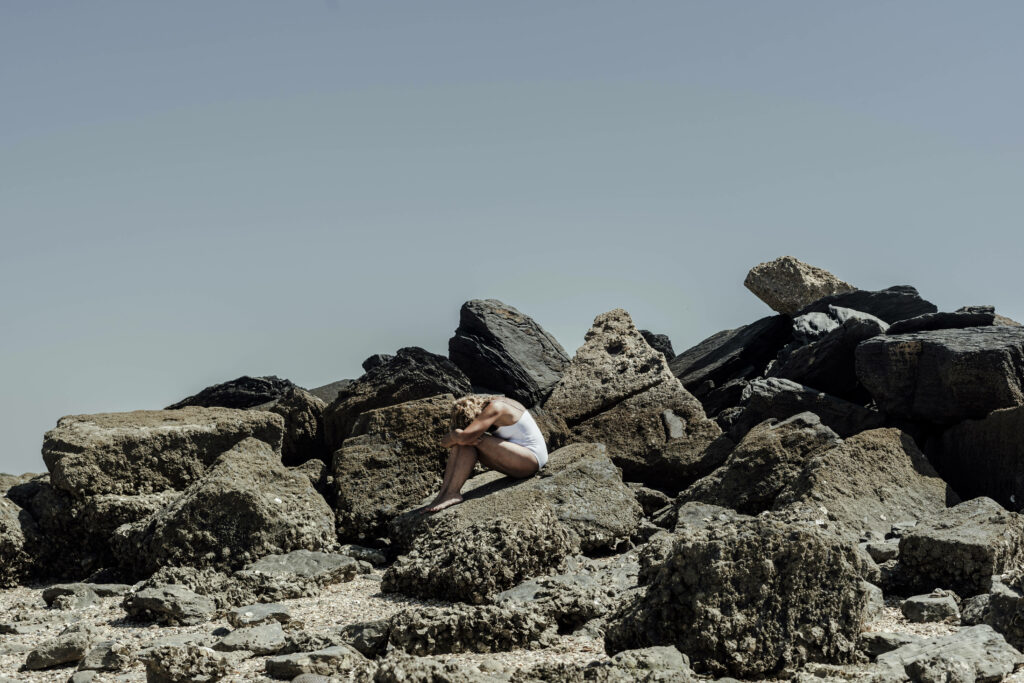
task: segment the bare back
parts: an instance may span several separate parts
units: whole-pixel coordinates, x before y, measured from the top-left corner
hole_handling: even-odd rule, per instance
[[[498,410],[499,414],[493,424],[494,427],[510,426],[517,423],[527,409],[519,402],[513,399],[505,397],[498,397],[491,400],[489,404]]]

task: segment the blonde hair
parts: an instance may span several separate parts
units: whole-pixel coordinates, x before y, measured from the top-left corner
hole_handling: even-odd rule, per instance
[[[492,399],[501,397],[501,395],[469,394],[454,401],[451,413],[450,426],[450,430],[463,429],[469,425],[484,409],[489,404]]]

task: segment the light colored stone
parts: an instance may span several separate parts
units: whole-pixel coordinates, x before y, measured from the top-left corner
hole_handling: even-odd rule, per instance
[[[744,282],[746,287],[774,310],[780,313],[791,315],[811,303],[826,296],[854,290],[853,286],[839,279],[828,271],[803,262],[791,256],[783,256],[771,261],[759,264],[750,270]]]

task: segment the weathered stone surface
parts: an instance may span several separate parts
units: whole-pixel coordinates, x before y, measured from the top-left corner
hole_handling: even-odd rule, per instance
[[[884,416],[877,412],[831,395],[786,379],[773,377],[752,380],[743,390],[740,406],[743,410],[728,421],[727,433],[730,439],[737,443],[756,425],[773,418],[783,420],[802,412],[808,411],[818,415],[822,423],[844,438],[866,430],[884,426]]]
[[[660,646],[620,652],[609,659],[596,660],[583,665],[565,662],[547,662],[513,672],[511,679],[514,683],[533,683],[541,681],[557,681],[561,683],[583,683],[590,680],[599,683],[689,683],[699,680],[689,667],[687,658],[672,646]]]
[[[169,489],[182,490],[199,478],[219,455],[247,438],[260,439],[279,452],[282,438],[283,422],[280,416],[261,411],[190,407],[179,410],[74,415],[61,418],[55,428],[45,434],[43,446],[43,458],[50,472],[52,485],[77,497],[100,494],[137,494],[158,492]]]
[[[269,622],[276,622],[284,625],[291,621],[291,613],[286,606],[275,603],[257,603],[236,608],[228,612],[227,618],[232,627],[239,628],[258,625]]]
[[[921,298],[917,290],[913,286],[901,285],[877,291],[856,290],[824,297],[802,308],[797,314],[798,316],[813,312],[827,312],[830,306],[850,309],[873,315],[890,324],[913,317],[938,311],[935,305]]]
[[[495,299],[469,300],[461,306],[459,325],[448,344],[450,360],[462,370],[472,383],[511,397],[529,407],[539,403],[546,397],[569,363],[569,357],[558,341],[533,320],[516,309]]]
[[[267,655],[279,653],[286,646],[286,636],[281,624],[275,621],[267,623],[237,628],[214,644],[214,649],[227,652],[240,651],[247,651],[257,655]]]
[[[290,680],[302,674],[318,674],[327,676],[346,673],[358,665],[364,663],[366,658],[352,646],[342,644],[312,652],[283,655],[269,658],[266,662],[266,673],[272,677]]]
[[[28,654],[25,663],[25,668],[31,670],[39,670],[76,662],[82,659],[89,647],[97,638],[97,631],[95,627],[84,623],[76,623],[67,627],[57,636],[42,643]]]
[[[343,379],[315,388],[309,389],[308,393],[320,399],[329,405],[336,399],[339,392],[352,384],[356,380],[348,379]]]
[[[963,307],[955,312],[941,312],[925,314],[912,318],[896,322],[889,329],[887,333],[893,335],[935,330],[987,326],[995,325],[997,317],[992,306]]]
[[[135,559],[133,569],[150,573],[163,565],[215,566],[235,569],[264,555],[300,549],[327,550],[336,545],[333,511],[305,477],[289,472],[266,443],[253,439],[247,439],[221,455],[203,476],[168,507],[140,523],[118,529],[115,542],[121,547],[122,557]]]
[[[268,410],[281,416],[284,421],[284,430],[281,451],[283,464],[290,466],[298,465],[314,458],[327,461],[330,455],[325,441],[323,415],[326,405],[323,400],[297,387],[293,387],[281,395],[278,399]]]
[[[523,648],[534,649],[551,645],[555,637],[555,623],[546,615],[520,605],[508,604],[504,605],[458,605],[450,607],[429,607],[411,608],[395,615],[392,620],[389,642],[396,647],[416,656],[450,653],[475,652],[497,652]]]
[[[936,468],[964,499],[984,496],[994,499],[1007,509],[1018,511],[1024,507],[1024,438],[1024,406],[996,410],[980,420],[966,420],[946,430],[939,438],[929,441],[926,452]]]
[[[789,315],[793,314],[805,306],[826,296],[854,290],[853,286],[839,279],[825,270],[800,261],[792,256],[784,256],[771,261],[759,264],[749,271],[743,285],[777,312]]]
[[[981,625],[961,629],[952,635],[917,641],[878,656],[876,663],[894,673],[907,676],[911,681],[926,683],[943,681],[972,682],[1000,681],[1024,661],[1024,657],[989,626]]]
[[[718,463],[707,464],[705,455],[710,445],[721,434],[717,424],[706,418],[702,406],[671,373],[662,354],[651,348],[636,329],[628,313],[621,308],[595,317],[594,324],[543,408],[564,416],[576,442],[600,442],[606,444],[613,461],[622,468],[626,479],[638,479],[656,486],[681,488],[680,479],[694,479]]]
[[[963,602],[960,622],[965,625],[987,624],[1003,635],[1009,644],[1018,649],[1024,647],[1024,621],[1019,617],[1024,611],[1024,572],[1019,568],[1014,568],[1004,575],[993,577],[993,584],[990,593],[981,594]]]
[[[868,656],[873,659],[880,655],[894,650],[905,645],[918,641],[922,638],[913,634],[888,632],[863,632],[858,639],[858,648]]]
[[[871,393],[882,411],[900,417],[940,424],[983,417],[994,410],[1024,404],[1024,327],[976,327],[955,330],[941,330],[872,338],[859,345],[856,351],[856,370],[858,378]]]
[[[68,610],[81,609],[94,606],[98,603],[98,595],[89,585],[81,583],[75,584],[60,584],[46,588],[43,592],[43,598],[47,605],[53,608]]]
[[[35,525],[29,514],[8,498],[0,496],[0,588],[15,586],[26,578],[31,568],[32,558],[25,548],[26,542],[24,525]]]
[[[656,334],[648,330],[641,329],[639,332],[651,347],[665,356],[667,361],[669,361],[676,356],[671,341],[667,335],[663,334]]]
[[[648,583],[646,590],[611,617],[605,640],[609,653],[632,647],[671,644],[689,656],[695,670],[712,674],[751,677],[766,676],[809,661],[841,663],[854,659],[856,641],[864,619],[868,597],[857,568],[854,548],[817,530],[791,526],[762,518],[739,518],[731,524],[710,525],[678,537],[668,548],[665,560],[641,572],[641,582]]]
[[[167,411],[191,407],[218,407],[238,409],[249,409],[278,399],[296,386],[291,381],[273,376],[257,377],[243,376],[234,380],[210,386],[195,394],[167,407]]]
[[[952,590],[961,596],[967,597],[986,592],[992,587],[992,576],[1017,565],[1024,559],[1024,521],[1016,514],[1005,510],[994,501],[987,498],[976,498],[938,512],[924,519],[915,527],[904,534],[900,541],[899,562],[904,581],[910,590],[930,590],[938,586]]]
[[[398,350],[394,357],[381,364],[371,368],[361,377],[340,391],[335,399],[326,409],[324,415],[326,440],[329,448],[336,449],[350,436],[358,416],[366,411],[441,394],[453,394],[457,398],[471,392],[471,385],[463,372],[445,357],[431,353],[419,347],[405,347]]]
[[[874,541],[865,543],[864,548],[867,553],[876,563],[880,564],[897,558],[899,552],[898,539],[889,539],[883,542]]]
[[[449,430],[450,415],[454,398],[453,394],[443,394],[368,411],[359,416],[352,429],[353,434],[334,455],[332,464],[338,536],[353,541],[381,536],[388,522],[402,511],[439,488],[449,450],[439,445]]]
[[[949,620],[959,621],[960,615],[959,607],[953,596],[944,591],[938,590],[928,594],[912,596],[903,601],[900,606],[901,611],[908,621],[917,623],[934,622]]]
[[[193,625],[203,623],[211,619],[216,611],[213,601],[180,585],[164,585],[151,588],[143,588],[124,597],[123,606],[128,615],[138,620],[154,621],[171,625]]]
[[[230,660],[210,648],[192,643],[182,645],[167,645],[146,649],[143,658],[146,667],[147,683],[211,683],[225,677],[230,671]]]
[[[134,642],[130,640],[120,641],[107,640],[93,643],[79,663],[79,670],[88,671],[122,671],[128,668],[134,659],[137,648]]]

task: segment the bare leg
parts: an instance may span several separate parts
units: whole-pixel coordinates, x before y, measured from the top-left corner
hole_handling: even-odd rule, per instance
[[[422,512],[436,512],[462,502],[461,490],[469,476],[477,460],[478,455],[477,448],[473,446],[458,445],[451,448],[452,453],[449,458],[446,470],[445,480],[439,493],[432,503],[420,511]]]
[[[525,447],[486,433],[477,444],[480,461],[486,466],[512,477],[521,478],[529,477],[539,471],[539,464],[535,455]]]

